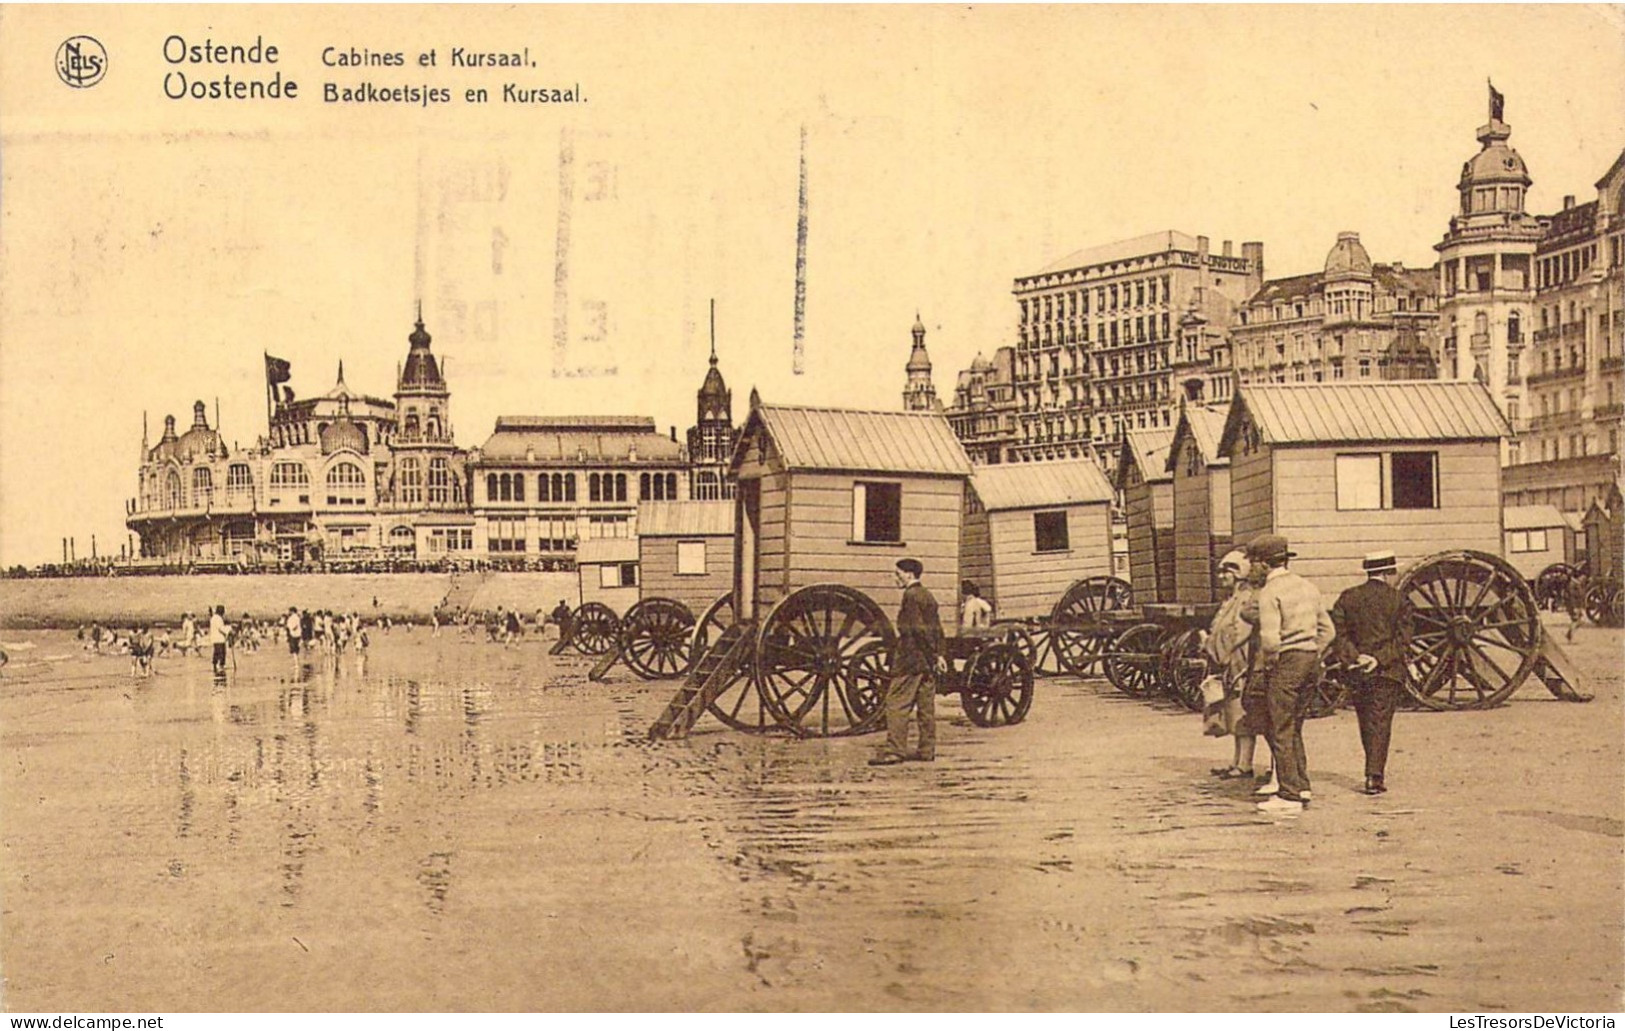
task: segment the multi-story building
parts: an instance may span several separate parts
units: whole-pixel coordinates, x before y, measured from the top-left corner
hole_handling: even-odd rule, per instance
[[[140,559],[166,565],[220,562],[263,564],[385,559],[407,563],[499,559],[554,565],[572,562],[578,539],[634,536],[638,502],[688,499],[696,487],[726,491],[720,471],[736,434],[731,422],[731,398],[713,359],[697,397],[698,424],[687,434],[702,447],[694,453],[678,441],[676,428],[662,436],[649,416],[520,416],[499,418],[491,438],[471,452],[456,445],[450,414],[450,392],[420,316],[391,401],[353,391],[345,381],[342,363],[333,389],[303,401],[276,385],[288,378],[286,363],[266,358],[270,405],[267,433],[250,448],[228,448],[198,401],[191,429],[179,435],[171,416],[156,446],[143,437],[137,497],[127,502],[127,526],[140,536]]]
[[[1482,150],[1464,164],[1458,184],[1459,209],[1442,241],[1434,246],[1439,253],[1440,376],[1445,379],[1475,379],[1486,386],[1516,431],[1527,414],[1525,410],[1527,364],[1523,355],[1529,344],[1535,296],[1533,269],[1535,252],[1546,230],[1541,220],[1525,212],[1526,193],[1532,181],[1523,158],[1506,143],[1512,131],[1502,118],[1503,98],[1491,88],[1489,121],[1476,132]],[[1503,463],[1510,462],[1516,441],[1503,442]]]
[[[1605,494],[1620,475],[1621,404],[1625,404],[1625,222],[1625,155],[1624,151],[1597,184],[1598,198],[1582,205],[1565,196],[1562,210],[1548,218],[1546,231],[1535,250],[1533,320],[1524,369],[1527,408],[1510,412],[1520,437],[1503,480],[1508,503],[1553,504],[1570,513],[1580,513]]]
[[[1408,269],[1400,263],[1373,264],[1357,233],[1340,232],[1320,272],[1270,280],[1239,309],[1239,320],[1230,330],[1231,358],[1240,383],[1330,382],[1345,379],[1437,379],[1436,359],[1438,269]]]
[[[1006,450],[1006,460],[1025,461],[1096,454],[1109,465],[1118,449],[1093,445],[1117,440],[1125,429],[1172,426],[1180,398],[1174,365],[1181,319],[1198,289],[1214,292],[1236,303],[1257,292],[1263,278],[1263,244],[1245,242],[1238,257],[1227,240],[1220,254],[1210,252],[1208,237],[1165,231],[1074,253],[1037,273],[1014,280],[1019,316],[1014,372],[1015,438]],[[1179,374],[1186,379],[1202,373],[1187,362]]]
[[[1000,464],[1015,438],[1014,347],[1004,346],[996,349],[991,360],[978,353],[969,368],[959,372],[952,404],[945,412],[956,435],[973,461],[979,464]]]

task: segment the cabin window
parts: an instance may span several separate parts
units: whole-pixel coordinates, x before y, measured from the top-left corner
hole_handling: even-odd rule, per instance
[[[1382,508],[1381,474],[1382,470],[1382,455],[1337,455],[1335,461],[1335,472],[1337,503],[1338,510],[1373,510]]]
[[[1509,532],[1509,552],[1514,553],[1543,552],[1548,550],[1547,533],[1545,529]]]
[[[1437,452],[1403,452],[1391,454],[1392,507],[1396,509],[1432,509],[1438,507],[1437,475]]]
[[[1069,550],[1069,540],[1067,514],[1064,510],[1053,512],[1036,512],[1033,517],[1036,552],[1063,552]]]
[[[854,542],[881,543],[901,543],[901,484],[859,481],[853,487],[853,520],[852,533]]]
[[[637,571],[639,566],[634,561],[625,563],[608,563],[600,566],[600,584],[601,588],[609,589],[621,587],[636,587],[638,583]]]
[[[678,541],[677,546],[677,576],[703,576],[707,570],[706,541]]]
[[[1438,509],[1437,452],[1397,452],[1389,454],[1338,455],[1335,459],[1337,509],[1341,511],[1389,509]]]

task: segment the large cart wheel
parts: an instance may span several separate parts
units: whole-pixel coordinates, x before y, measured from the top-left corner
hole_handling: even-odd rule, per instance
[[[1207,674],[1207,665],[1202,646],[1201,630],[1189,629],[1174,635],[1166,640],[1160,649],[1159,675],[1162,687],[1178,702],[1192,712],[1201,712],[1204,708],[1201,690],[1201,685]]]
[[[690,667],[690,642],[695,619],[686,605],[671,599],[653,598],[640,601],[629,610],[622,621],[621,634],[622,655],[627,665],[643,679],[669,679],[684,675]]]
[[[1534,592],[1537,604],[1543,609],[1555,611],[1562,608],[1569,584],[1577,571],[1577,567],[1564,563],[1555,563],[1548,566],[1539,573],[1533,582]]]
[[[733,596],[731,591],[714,600],[694,625],[689,648],[692,662],[696,663],[736,620]]]
[[[572,617],[572,631],[571,642],[581,654],[592,656],[602,655],[614,646],[620,629],[620,620],[608,606],[598,602],[588,602],[577,609]]]
[[[1101,632],[1098,625],[1100,613],[1127,608],[1132,602],[1132,590],[1127,581],[1111,576],[1092,576],[1073,583],[1053,608],[1049,619],[1050,643],[1058,663],[1066,672],[1079,677],[1098,675],[1111,641],[1110,635]]]
[[[800,736],[833,736],[863,733],[876,729],[882,713],[868,697],[873,686],[863,669],[879,660],[864,647],[878,643],[886,658],[879,668],[887,668],[897,640],[889,619],[873,601],[859,591],[840,585],[814,585],[798,589],[777,603],[767,615],[757,633],[755,653],[756,679],[768,709],[780,723]]]
[[[845,675],[848,686],[847,696],[853,711],[860,723],[883,718],[886,693],[890,678],[888,648],[880,641],[872,641],[857,649],[846,668]]]
[[[1427,557],[1406,572],[1397,587],[1407,603],[1401,618],[1403,634],[1408,643],[1408,693],[1429,709],[1482,709],[1499,705],[1512,695],[1530,674],[1540,657],[1540,623],[1532,589],[1514,568],[1496,555],[1474,551],[1453,551]]]
[[[1586,618],[1596,626],[1607,626],[1611,624],[1613,611],[1619,591],[1616,585],[1604,582],[1592,585],[1587,589],[1584,600],[1584,610]]]
[[[983,648],[970,661],[965,671],[961,697],[962,706],[968,718],[979,727],[992,727],[1016,724],[1024,719],[1031,707],[1033,692],[1033,671],[1027,656],[1018,648],[1010,644],[996,643]]]
[[[1616,584],[1610,595],[1608,609],[1609,621],[1608,625],[1612,627],[1620,627],[1625,626],[1625,590]]]
[[[1063,674],[1068,670],[1057,653],[1057,641],[1046,624],[1011,621],[994,623],[995,639],[1000,642],[1012,644],[1021,649],[1027,658],[1035,677],[1047,677]]]
[[[1351,674],[1339,665],[1328,663],[1324,661],[1316,676],[1306,688],[1306,697],[1301,701],[1305,719],[1316,719],[1330,716],[1348,704],[1350,693],[1349,678]]]
[[[1160,659],[1159,648],[1165,631],[1157,624],[1145,623],[1133,626],[1118,636],[1105,656],[1104,665],[1108,680],[1122,692],[1136,698],[1143,698],[1155,691],[1157,684],[1156,674]]]

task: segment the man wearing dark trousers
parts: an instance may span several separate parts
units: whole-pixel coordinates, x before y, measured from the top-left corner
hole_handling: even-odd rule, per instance
[[[1258,803],[1260,812],[1285,815],[1301,812],[1311,793],[1302,735],[1307,690],[1318,671],[1320,653],[1334,638],[1335,630],[1317,587],[1287,568],[1292,553],[1285,537],[1264,533],[1248,544],[1247,557],[1268,570],[1258,595],[1259,613],[1257,668],[1266,679],[1268,734],[1279,790],[1276,796]]]
[[[1394,551],[1368,553],[1361,564],[1368,581],[1342,592],[1330,613],[1337,632],[1332,655],[1354,674],[1350,678],[1365,760],[1365,794],[1374,795],[1385,793],[1385,771],[1393,720],[1406,672],[1406,652],[1400,617],[1405,604],[1402,595],[1389,583],[1398,568]]]
[[[935,754],[934,700],[937,674],[945,665],[946,642],[934,596],[919,582],[924,568],[917,559],[905,558],[896,563],[896,580],[904,590],[897,623],[898,643],[885,698],[887,738],[884,750],[868,762],[875,766],[891,765],[911,760],[933,762]],[[909,708],[914,709],[919,728],[917,752],[907,751]]]

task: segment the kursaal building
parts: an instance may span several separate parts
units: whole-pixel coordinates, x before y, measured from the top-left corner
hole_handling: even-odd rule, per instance
[[[662,436],[651,416],[499,416],[493,434],[478,448],[459,447],[454,434],[450,392],[420,314],[391,399],[357,392],[346,383],[341,361],[335,385],[321,396],[295,399],[288,361],[266,355],[268,429],[250,448],[229,448],[198,400],[189,429],[178,434],[174,416],[165,417],[163,435],[154,446],[143,431],[137,497],[128,500],[126,526],[140,537],[138,560],[155,565],[227,564],[246,567],[318,561],[385,560],[429,563],[497,559],[534,566],[570,564],[581,538],[635,537],[639,502],[731,498],[725,465],[736,437],[729,392],[713,355],[697,397],[696,424],[680,442],[675,427]]]

